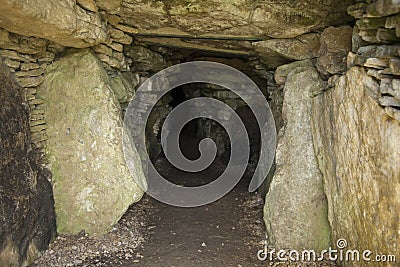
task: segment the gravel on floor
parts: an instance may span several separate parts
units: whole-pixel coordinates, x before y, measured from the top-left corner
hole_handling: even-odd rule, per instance
[[[152,209],[149,206],[149,200],[146,195],[139,203],[132,205],[120,220],[113,228],[111,232],[101,237],[93,237],[89,236],[83,232],[75,235],[60,235],[50,244],[49,249],[38,258],[31,266],[46,267],[55,266],[59,267],[80,266],[125,266],[125,263],[135,258],[139,258],[142,256],[136,253],[136,249],[146,238],[145,232],[147,223],[146,219]]]

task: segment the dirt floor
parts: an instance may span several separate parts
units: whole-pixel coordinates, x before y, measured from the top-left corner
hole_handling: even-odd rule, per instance
[[[257,251],[263,248],[261,242],[264,238],[264,230],[262,218],[262,210],[263,202],[259,194],[255,193],[251,194],[246,191],[248,183],[244,180],[236,188],[223,198],[211,204],[195,208],[181,208],[168,206],[153,199],[149,200],[154,209],[148,220],[149,238],[138,251],[142,257],[135,260],[130,266],[264,266],[257,258]],[[200,173],[193,174],[182,172],[170,166],[163,160],[156,163],[166,177],[173,177],[172,181],[178,184],[189,186],[206,183],[213,179],[223,168],[222,164],[216,164]]]
[[[246,191],[246,182],[241,182],[236,188],[223,198],[211,204],[196,208],[184,208],[174,207],[161,203],[147,195],[138,203],[133,205],[114,228],[112,232],[103,237],[97,238],[87,236],[84,232],[74,236],[59,236],[42,257],[37,260],[32,266],[179,266],[263,266],[257,258],[257,251],[262,248],[263,233],[262,208],[263,202],[259,194],[255,193],[251,194]],[[182,172],[170,166],[164,158],[157,162],[157,167],[167,177],[179,184],[188,186],[207,183],[217,177],[224,169],[223,164],[215,164],[201,173],[193,174]]]
[[[146,195],[140,202],[133,205],[114,228],[112,232],[102,237],[96,238],[88,236],[84,233],[74,236],[60,236],[51,244],[49,250],[31,266],[146,266],[150,267],[229,266],[336,266],[331,262],[308,263],[296,262],[270,262],[257,260],[257,252],[262,249],[265,238],[265,230],[262,217],[263,199],[258,193],[249,193],[247,189],[252,173],[248,172],[238,185],[228,195],[213,203],[205,206],[194,208],[182,208],[166,205]],[[183,172],[171,166],[165,158],[160,158],[156,163],[156,167],[163,176],[177,184],[185,186],[194,186],[208,183],[215,179],[224,171],[225,167],[220,161],[214,162],[209,168],[199,173],[189,173]]]

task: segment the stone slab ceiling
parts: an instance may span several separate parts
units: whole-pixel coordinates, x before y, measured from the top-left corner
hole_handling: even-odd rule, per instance
[[[354,0],[304,0],[300,1],[282,0],[278,1],[230,0],[176,0],[168,1],[146,0],[123,0],[120,14],[125,24],[133,26],[142,31],[172,32],[179,31],[198,35],[205,34],[214,34],[240,36],[260,36],[278,38],[291,38],[317,28],[321,28],[331,25],[342,24],[352,19],[346,13],[347,7],[352,4]]]
[[[347,7],[352,4],[355,0],[304,0],[298,1],[282,0],[278,1],[252,0],[174,0],[170,1],[148,0],[115,0],[109,1],[99,0],[0,0],[0,27],[12,32],[27,36],[33,36],[51,40],[61,45],[81,48],[109,42],[109,32],[106,25],[116,23],[128,26],[134,30],[133,34],[138,33],[149,36],[186,34],[192,36],[207,35],[229,37],[292,38],[308,32],[326,27],[330,25],[338,25],[346,23],[352,19],[346,12]]]

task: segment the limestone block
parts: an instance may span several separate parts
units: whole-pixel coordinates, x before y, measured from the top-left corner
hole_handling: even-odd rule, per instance
[[[77,2],[79,5],[85,9],[86,9],[93,12],[97,12],[98,10],[98,8],[96,4],[95,0],[77,0]]]
[[[157,0],[153,1],[131,0],[128,4],[125,0],[119,14],[127,25],[135,25],[140,31],[149,30],[154,30],[164,33],[183,32],[193,34],[210,34],[244,36],[267,36],[275,38],[292,38],[303,34],[317,28],[321,29],[333,24],[338,25],[351,21],[352,17],[347,14],[347,6],[353,4],[354,0],[335,0],[325,1],[315,0],[293,1],[289,0],[273,1],[260,1],[256,2],[244,0],[216,0],[204,1],[200,0],[182,1],[166,1]]]
[[[388,108],[386,112],[376,101],[369,96],[368,92],[373,79],[366,74],[364,69],[360,67],[353,67],[339,80],[334,88],[314,98],[312,119],[313,127],[314,146],[320,168],[324,178],[324,185],[329,205],[329,220],[332,227],[334,241],[344,237],[352,248],[367,249],[383,254],[400,255],[400,229],[399,221],[400,199],[400,156],[399,152],[400,142],[400,122],[388,116],[385,112],[391,113],[395,117],[395,110]],[[343,263],[343,266],[358,266],[350,263]],[[397,266],[389,264],[385,266]]]
[[[100,16],[96,13],[88,12],[76,5],[75,0],[2,0],[0,6],[0,27],[12,32],[27,36],[34,36],[50,40],[62,45],[67,46],[80,48],[87,47],[106,41],[108,37],[105,24],[101,21]]]
[[[124,213],[131,204],[139,200],[144,192],[137,186],[126,165],[122,149],[122,131],[121,110],[114,93],[109,86],[109,78],[100,61],[88,50],[83,50],[65,56],[48,67],[44,83],[37,89],[37,96],[45,100],[45,118],[47,125],[47,142],[46,153],[53,176],[53,185],[58,232],[69,234],[77,233],[83,230],[92,235],[100,235],[108,232]],[[136,173],[138,179],[144,179],[143,173]]]
[[[330,27],[324,30],[321,36],[321,46],[319,52],[319,57],[317,63],[317,67],[320,72],[326,75],[329,74],[337,74],[345,71],[347,67],[347,56],[349,52],[352,48],[352,41],[353,29],[348,26],[343,26],[341,27]]]
[[[357,3],[359,4],[349,6],[347,9],[348,14],[349,14],[356,18],[362,18],[365,13],[367,8],[367,4],[365,3]]]
[[[122,0],[96,0],[96,3],[100,9],[106,10],[107,12],[111,14],[116,14],[120,9]]]
[[[378,0],[368,5],[366,12],[368,16],[375,17],[382,17],[398,13],[400,12],[400,2],[396,0]]]
[[[320,47],[319,34],[305,34],[293,39],[273,39],[254,43],[255,49],[261,60],[265,66],[272,69],[276,67],[294,60],[303,60],[312,58],[317,56]]]
[[[328,247],[330,243],[330,229],[327,216],[327,203],[323,188],[323,181],[314,152],[311,125],[311,115],[312,99],[309,93],[319,90],[323,83],[317,71],[311,66],[307,68],[298,68],[294,65],[286,80],[282,113],[284,125],[279,131],[278,144],[276,155],[276,170],[265,199],[264,214],[264,219],[271,245],[276,249],[312,249],[319,251]]]
[[[140,80],[138,75],[130,72],[123,72],[125,73],[121,73],[110,79],[110,88],[112,89],[120,103],[126,103],[130,101],[134,95],[136,86],[138,85]]]

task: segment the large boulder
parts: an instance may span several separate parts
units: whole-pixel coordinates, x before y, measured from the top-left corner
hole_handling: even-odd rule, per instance
[[[54,204],[50,182],[50,173],[41,166],[39,155],[31,146],[31,137],[29,123],[29,113],[23,93],[23,88],[16,85],[8,71],[0,64],[0,150],[0,266],[17,266],[26,265],[32,262],[40,251],[44,251],[55,234],[56,227],[54,209]]]
[[[327,215],[327,203],[323,188],[323,182],[314,152],[311,125],[311,119],[312,95],[323,87],[323,83],[317,72],[308,61],[301,64],[293,63],[285,68],[292,68],[287,77],[284,89],[284,96],[282,113],[284,125],[279,132],[276,156],[276,170],[266,197],[264,211],[264,218],[270,240],[270,245],[277,249],[312,249],[319,251],[327,248],[330,243],[330,230]]]
[[[109,37],[106,31],[106,27],[97,13],[89,12],[78,6],[74,0],[0,0],[0,27],[12,32],[27,36],[34,36],[50,40],[62,45],[67,46],[80,48],[87,47],[107,41]]]
[[[82,50],[65,56],[48,67],[44,83],[38,88],[37,97],[45,100],[45,119],[48,127],[47,132],[48,138],[46,152],[49,163],[49,167],[53,173],[53,185],[58,232],[72,234],[84,230],[89,233],[95,235],[106,233],[120,218],[131,204],[139,200],[143,193],[130,174],[124,159],[122,143],[122,131],[121,110],[116,97],[108,84],[110,80],[100,61],[89,50]],[[137,179],[144,179],[143,173],[135,173]]]
[[[370,86],[377,86],[372,77],[368,76],[363,68],[353,67],[343,76],[339,80],[334,88],[314,98],[313,109],[313,133],[315,150],[324,179],[325,190],[329,205],[329,219],[335,240],[342,238],[347,240],[349,249],[370,250],[376,253],[389,255],[400,255],[400,227],[399,220],[400,200],[400,122],[390,118],[374,99],[369,96]],[[351,262],[342,264],[351,267]],[[386,266],[399,266],[395,264]]]

